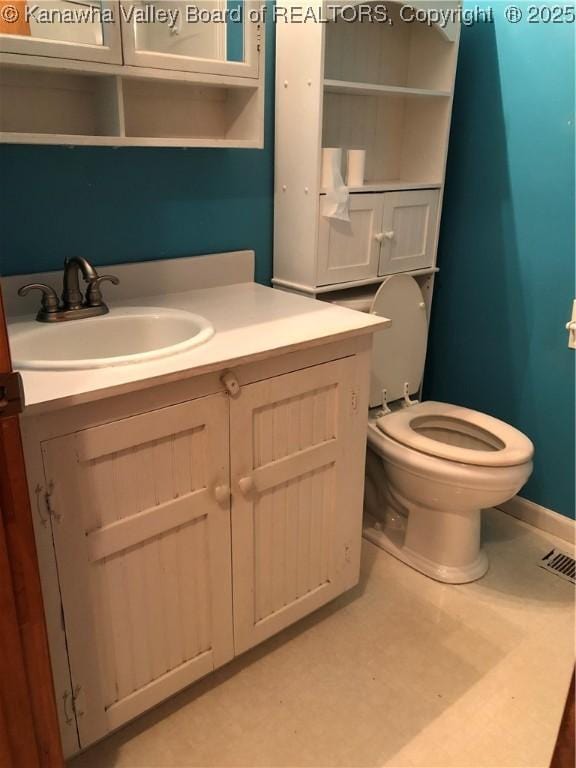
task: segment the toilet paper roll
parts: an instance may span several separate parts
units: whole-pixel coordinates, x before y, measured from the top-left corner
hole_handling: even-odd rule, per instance
[[[342,179],[342,172],[343,148],[322,148],[322,170],[321,185],[323,189],[330,189],[336,186],[336,179]]]
[[[365,185],[364,183],[366,151],[363,149],[349,149],[347,153],[347,182],[348,186],[357,187]]]
[[[322,153],[322,164],[321,183],[322,187],[325,191],[325,199],[326,203],[323,215],[328,218],[333,218],[345,221],[349,221],[349,199],[348,190],[344,183],[342,176],[342,164],[343,152],[342,148],[323,148]]]

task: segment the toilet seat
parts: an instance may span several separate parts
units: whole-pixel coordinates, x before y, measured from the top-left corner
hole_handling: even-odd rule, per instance
[[[374,296],[370,310],[371,313],[391,320],[391,326],[374,334],[371,380],[370,406],[384,405],[417,394],[421,386],[426,356],[428,326],[425,301],[419,285],[410,275],[396,274],[385,278]]]
[[[474,410],[454,405],[430,401],[420,403],[380,417],[376,421],[376,425],[381,432],[396,442],[422,453],[450,461],[478,466],[493,467],[513,466],[523,464],[531,460],[534,450],[532,442],[517,429],[495,418]]]

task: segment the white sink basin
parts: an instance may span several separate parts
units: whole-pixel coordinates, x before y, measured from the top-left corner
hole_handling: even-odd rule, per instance
[[[10,343],[14,369],[67,370],[97,368],[144,362],[153,359],[180,353],[205,342],[214,334],[214,329],[210,322],[201,316],[181,310],[151,307],[112,309],[109,314],[93,318],[53,323],[26,322],[13,324],[9,328]]]

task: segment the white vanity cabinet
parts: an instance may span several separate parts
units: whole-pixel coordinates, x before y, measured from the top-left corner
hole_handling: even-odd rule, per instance
[[[156,386],[22,418],[30,492],[33,504],[57,702],[65,752],[69,756],[350,588],[359,577],[366,420],[371,339],[367,334],[345,340]]]

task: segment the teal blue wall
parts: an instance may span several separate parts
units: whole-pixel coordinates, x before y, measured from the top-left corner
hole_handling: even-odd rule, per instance
[[[98,265],[244,249],[256,250],[256,278],[265,284],[271,277],[273,216],[273,142],[274,28],[268,24],[266,45],[266,116],[264,150],[225,150],[122,148],[81,148],[2,145],[0,151],[0,273],[5,275],[61,268],[65,256],[81,254]]]
[[[570,517],[574,517],[574,351],[568,350],[565,327],[574,295],[574,25],[509,23],[502,17],[506,4],[495,3],[495,25],[481,24],[463,30],[458,71],[439,258],[440,271],[435,296],[426,381],[426,397],[457,403],[484,411],[515,425],[531,438],[536,445],[535,472],[521,495]]]

